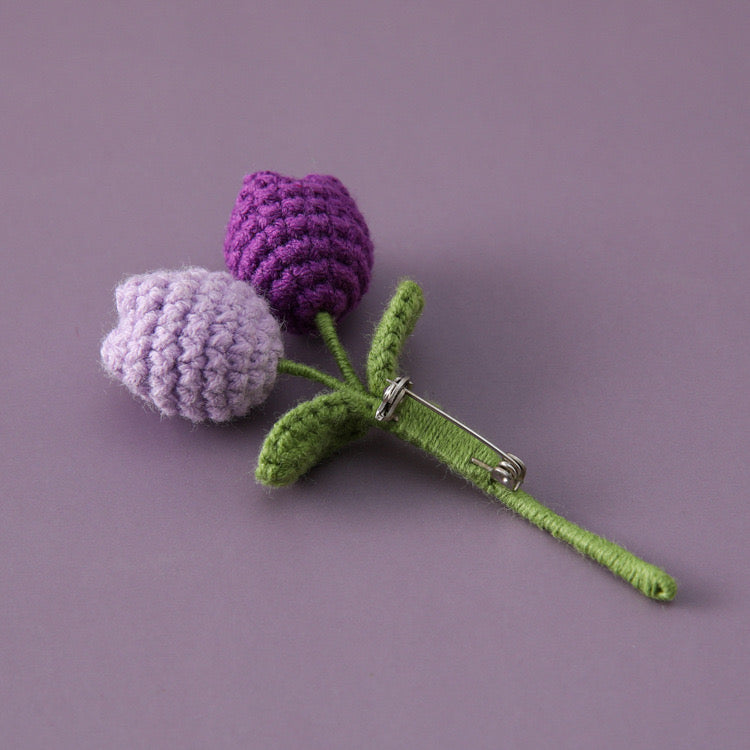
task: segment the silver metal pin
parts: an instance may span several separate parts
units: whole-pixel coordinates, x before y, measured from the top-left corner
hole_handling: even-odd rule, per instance
[[[518,490],[524,480],[526,473],[526,467],[522,460],[512,454],[503,451],[469,427],[430,402],[416,394],[410,390],[411,382],[407,377],[400,377],[393,380],[388,379],[389,384],[384,391],[383,398],[375,413],[376,421],[397,421],[398,417],[395,412],[404,397],[408,396],[443,417],[475,438],[487,447],[497,453],[500,459],[497,465],[493,467],[475,457],[471,458],[472,463],[488,471],[494,479],[513,491]]]

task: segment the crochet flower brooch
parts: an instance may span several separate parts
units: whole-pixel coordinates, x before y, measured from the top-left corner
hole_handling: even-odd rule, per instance
[[[523,461],[497,448],[467,427],[409,390],[410,382],[397,371],[400,354],[423,309],[422,291],[414,281],[402,281],[375,330],[361,380],[338,337],[336,323],[356,307],[370,284],[374,250],[367,225],[346,187],[333,176],[313,175],[297,180],[267,171],[247,175],[230,216],[223,248],[228,272],[194,268],[131,276],[115,290],[118,323],[101,344],[101,359],[107,373],[165,416],[181,416],[193,422],[222,422],[243,417],[269,396],[279,373],[304,377],[325,386],[324,392],[292,408],[275,423],[262,445],[255,474],[258,481],[269,486],[285,486],[375,426],[421,448],[523,517],[603,565],[654,600],[669,601],[676,595],[676,583],[668,574],[616,544],[565,520],[519,488],[526,473]],[[318,335],[333,355],[340,372],[339,378],[283,356],[282,332]]]

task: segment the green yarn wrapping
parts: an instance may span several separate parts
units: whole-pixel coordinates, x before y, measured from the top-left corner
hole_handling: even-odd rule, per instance
[[[301,376],[326,384],[332,390],[299,405],[282,416],[266,438],[259,457],[255,478],[265,485],[280,486],[294,482],[320,461],[330,456],[349,442],[360,438],[372,427],[378,427],[420,448],[536,526],[570,545],[580,553],[599,563],[652,599],[669,602],[677,594],[675,580],[658,567],[644,561],[619,545],[577,526],[546,507],[522,490],[512,491],[493,479],[487,471],[471,462],[472,456],[492,466],[500,460],[494,452],[474,437],[418,402],[405,397],[398,409],[398,421],[378,422],[374,417],[388,380],[397,377],[398,358],[422,311],[424,303],[422,291],[416,283],[407,280],[400,284],[376,328],[367,361],[367,391],[356,375],[337,335],[333,319],[324,313],[318,315],[316,323],[324,341],[333,354],[343,375],[343,381],[304,365],[282,359],[278,371]]]
[[[361,388],[361,383],[353,367],[345,350],[340,342],[336,331],[335,322],[330,313],[325,312],[321,312],[316,315],[315,322],[319,332],[329,350],[333,355],[337,363],[346,383],[356,389]]]
[[[487,471],[471,462],[473,456],[491,465],[498,463],[498,457],[481,442],[419,403],[407,398],[399,405],[399,422],[378,423],[386,430],[436,457],[456,473],[466,478],[485,493],[499,500],[509,508],[539,528],[566,542],[579,552],[604,566],[646,595],[656,600],[669,601],[676,595],[676,583],[665,571],[644,561],[617,544],[582,528],[553,512],[522,490],[512,491],[493,479]]]

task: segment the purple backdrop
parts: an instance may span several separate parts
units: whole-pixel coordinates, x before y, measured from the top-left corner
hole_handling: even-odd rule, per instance
[[[654,748],[746,748],[750,609],[748,480],[750,215],[749,8],[746,2],[175,2],[15,2],[0,7],[0,330],[2,334],[0,645],[0,733],[7,748]],[[224,228],[245,172],[334,173],[352,191],[372,230],[376,256],[372,290],[342,328],[343,340],[361,362],[371,326],[398,278],[409,275],[422,283],[428,304],[404,360],[416,388],[527,461],[527,490],[570,519],[622,543],[675,575],[681,587],[672,605],[655,604],[384,434],[368,436],[288,490],[266,491],[251,476],[261,439],[277,415],[315,388],[285,378],[255,418],[220,428],[158,419],[104,377],[98,362],[98,343],[114,322],[113,288],[127,274],[191,263],[221,269]],[[330,368],[316,342],[299,339],[288,343],[291,355]]]

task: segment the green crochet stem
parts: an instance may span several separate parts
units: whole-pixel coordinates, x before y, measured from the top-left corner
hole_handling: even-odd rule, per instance
[[[334,321],[331,315],[326,312],[321,312],[316,315],[315,322],[319,332],[324,342],[333,355],[344,377],[345,382],[349,385],[355,388],[361,388],[361,382],[356,374],[347,354],[339,340]]]
[[[419,403],[405,399],[399,408],[399,421],[384,423],[383,427],[397,436],[430,453],[485,492],[494,497],[539,528],[566,542],[579,552],[601,564],[651,598],[666,601],[672,600],[676,593],[676,583],[669,575],[659,568],[644,561],[619,545],[580,527],[552,511],[522,490],[512,491],[490,477],[489,472],[473,464],[470,459],[474,456],[491,465],[498,463],[498,457],[479,441]]]
[[[385,430],[429,453],[489,495],[495,498],[539,528],[566,542],[582,554],[599,563],[649,597],[662,601],[673,600],[677,588],[674,579],[661,569],[644,561],[619,545],[582,528],[550,510],[522,490],[512,491],[493,479],[487,471],[471,462],[472,456],[493,466],[499,457],[480,441],[418,402],[405,398],[398,408],[398,421],[380,422],[374,416],[388,381],[396,377],[399,355],[423,308],[422,290],[413,281],[404,281],[399,286],[376,329],[367,361],[367,388],[362,384],[338,338],[333,318],[322,312],[315,319],[321,336],[337,362],[344,379],[338,379],[305,365],[287,360],[280,360],[278,371],[307,378],[327,386],[330,390],[293,408],[278,420],[264,442],[256,471],[257,480],[271,486],[283,486],[295,481],[315,465],[374,427]]]

